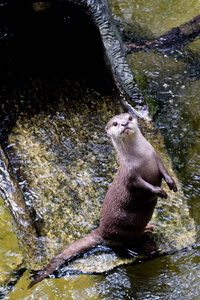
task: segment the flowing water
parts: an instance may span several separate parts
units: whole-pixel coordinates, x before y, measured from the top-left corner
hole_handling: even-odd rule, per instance
[[[159,127],[164,137],[167,150],[171,157],[173,162],[173,167],[177,171],[177,175],[181,182],[192,218],[195,220],[197,231],[195,248],[188,252],[184,252],[139,265],[134,268],[128,267],[120,270],[124,280],[120,280],[119,286],[126,278],[127,287],[125,299],[198,299],[200,296],[200,267],[199,230],[200,220],[199,216],[200,210],[199,200],[200,188],[200,182],[199,178],[200,170],[200,145],[199,141],[200,133],[200,120],[199,107],[200,99],[199,92],[200,88],[199,71],[199,57],[200,43],[198,40],[180,53],[175,51],[159,53],[134,53],[129,56],[129,59],[132,69],[136,70],[138,78],[142,78],[141,86],[148,97],[150,102],[156,104],[155,120]],[[139,23],[143,37],[155,37],[160,35],[170,29],[188,21],[198,14],[200,9],[199,1],[120,1],[112,1],[112,11],[118,21],[123,22],[127,22],[137,29]]]
[[[200,183],[200,116],[199,109],[200,97],[199,93],[200,85],[199,74],[200,44],[197,40],[189,47],[181,52],[151,53],[134,53],[129,56],[129,62],[144,94],[150,104],[156,122],[164,137],[166,148],[172,160],[173,166],[182,187],[191,218],[195,221],[196,239],[193,247],[185,249],[179,252],[129,266],[121,266],[99,275],[89,274],[69,275],[55,280],[51,279],[45,280],[30,291],[25,290],[28,284],[28,272],[25,272],[13,291],[7,295],[5,299],[123,299],[198,299],[200,295],[200,207],[199,203]],[[59,159],[67,149],[76,153],[81,159],[77,162],[69,159],[66,163],[71,165],[74,175],[78,173],[80,179],[78,183],[81,195],[75,193],[77,182],[73,181],[68,197],[76,197],[77,201],[75,209],[79,210],[79,205],[83,205],[78,222],[77,238],[82,233],[84,214],[89,216],[87,230],[91,230],[98,222],[98,216],[93,216],[93,198],[97,189],[100,196],[98,206],[102,203],[104,193],[108,186],[108,179],[116,168],[115,161],[106,176],[104,168],[108,155],[112,150],[104,136],[100,135],[101,149],[96,141],[100,138],[94,135],[95,148],[91,149],[89,141],[85,153],[85,145],[76,149],[76,140],[81,138],[84,132],[101,130],[106,121],[114,112],[109,95],[104,96],[101,104],[92,104],[94,113],[91,117],[86,97],[90,97],[86,88],[85,97],[82,101],[83,111],[79,111],[78,93],[74,100],[77,105],[72,105],[69,110],[62,113],[55,113],[49,109],[48,117],[43,119],[44,112],[40,110],[39,118],[35,113],[40,105],[38,100],[36,107],[27,106],[28,114],[21,114],[9,138],[10,145],[18,144],[22,157],[32,169],[31,177],[39,179],[36,186],[31,185],[34,180],[29,182],[32,195],[28,197],[32,199],[39,193],[38,202],[45,197],[54,199],[51,207],[43,205],[42,211],[38,211],[38,215],[51,213],[59,233],[66,224],[60,224],[58,220],[60,215],[72,214],[65,205],[61,206],[62,211],[58,211],[56,207],[56,189],[63,192],[60,182],[67,182],[69,174],[68,169],[60,163]],[[134,1],[116,0],[111,2],[112,12],[116,20],[125,28],[127,24],[137,29],[137,33],[147,37],[157,36],[176,26],[188,21],[199,13],[199,1]],[[0,220],[1,224],[1,274],[4,281],[22,263],[22,252],[18,245],[5,209],[1,201]],[[63,102],[69,104],[65,98],[66,80],[60,85],[48,79],[40,81],[31,79],[31,83],[25,80],[26,87],[20,86],[20,92],[15,87],[15,94],[10,93],[12,99],[19,98],[23,107],[23,99],[30,97],[30,104],[33,98],[45,98],[45,92],[51,98],[57,97],[53,88],[54,83],[57,87],[59,96],[58,112]],[[81,113],[83,132],[73,132],[71,140],[67,140],[65,134],[59,135],[53,150],[49,146],[55,134],[59,129],[56,124],[64,120],[66,133],[73,128]],[[70,115],[72,111],[76,111],[76,118],[72,119],[70,125],[65,119],[65,115]],[[34,160],[33,152],[36,156],[39,147],[44,150],[39,162]],[[100,167],[93,172],[93,162],[97,159],[100,163]],[[93,186],[88,194],[84,189],[92,179]],[[56,180],[62,167],[66,176]],[[66,238],[63,234],[55,242],[55,249],[59,248],[60,238]],[[46,171],[51,181],[47,186],[44,178]],[[99,100],[99,92],[95,91],[91,96]],[[43,225],[43,232],[48,230],[46,219]],[[52,136],[47,135],[47,128],[45,124],[49,126]],[[43,170],[38,178],[37,165]],[[73,229],[74,224],[72,219],[68,220]],[[99,149],[103,150],[104,155],[98,155]],[[90,121],[95,124],[96,128],[91,128]],[[86,198],[86,203],[80,202],[82,197]],[[102,107],[106,112],[105,116],[101,111]],[[53,164],[56,160],[57,166],[56,170]],[[53,229],[49,229],[49,239]],[[26,96],[28,91],[32,96]],[[92,138],[88,134],[88,141]],[[26,172],[26,165],[22,171]],[[87,166],[82,163],[86,160]],[[97,177],[96,172],[102,176]],[[95,217],[94,223],[90,222]],[[61,198],[66,196],[62,193]],[[77,93],[79,89],[76,85]]]

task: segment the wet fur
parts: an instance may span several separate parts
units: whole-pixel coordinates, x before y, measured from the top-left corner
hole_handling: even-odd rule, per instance
[[[174,181],[169,175],[154,149],[141,133],[138,127],[136,116],[127,113],[113,117],[106,126],[106,130],[112,141],[118,155],[120,165],[115,178],[112,183],[107,193],[103,203],[99,227],[91,233],[68,246],[67,246],[56,255],[42,273],[33,280],[28,287],[29,288],[46,277],[54,271],[66,261],[85,251],[89,250],[93,247],[106,241],[127,241],[139,239],[143,234],[149,228],[148,224],[152,216],[157,200],[157,196],[167,198],[166,192],[160,188],[161,184],[162,178],[166,181],[169,187],[175,192],[177,191],[176,185]]]

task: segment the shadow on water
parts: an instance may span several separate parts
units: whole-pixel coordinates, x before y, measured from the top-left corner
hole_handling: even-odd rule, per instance
[[[114,87],[103,62],[103,50],[101,41],[99,37],[98,30],[86,14],[72,5],[58,2],[46,10],[42,11],[34,11],[31,7],[31,3],[11,4],[6,4],[0,7],[1,24],[1,37],[0,41],[1,47],[1,54],[0,58],[1,66],[1,95],[0,101],[5,111],[1,110],[1,134],[12,127],[18,115],[24,111],[31,116],[43,110],[55,110],[58,103],[53,85],[58,84],[63,77],[75,80],[85,78],[86,82],[80,83],[86,85],[89,83],[100,91],[111,94],[111,91]],[[71,91],[79,87],[74,87],[71,84]],[[3,116],[9,112],[9,117],[5,118]],[[30,94],[28,88],[33,84]],[[42,82],[33,83],[34,79]],[[15,14],[10,12],[15,10]],[[51,81],[51,86],[47,83]],[[17,22],[20,18],[21,22]],[[15,99],[18,96],[19,100]]]
[[[90,76],[90,78],[96,77],[94,83],[105,67],[102,62],[103,54],[101,42],[98,34],[98,30],[92,23],[89,17],[80,9],[66,2],[61,2],[57,1],[50,7],[45,10],[37,11],[32,8],[30,3],[8,3],[1,7],[0,13],[1,17],[1,73],[4,69],[8,73],[17,73],[18,75],[23,72],[40,74],[41,72],[46,74],[58,71],[64,71],[69,74],[73,74],[77,77],[85,75]]]

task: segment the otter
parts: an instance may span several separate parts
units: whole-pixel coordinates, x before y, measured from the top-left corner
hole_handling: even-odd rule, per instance
[[[167,194],[161,187],[161,182],[164,178],[170,189],[176,192],[177,188],[175,183],[168,173],[166,169],[151,145],[142,134],[138,126],[137,119],[135,115],[127,113],[123,113],[110,119],[106,126],[106,131],[111,138],[114,147],[118,155],[119,163],[119,168],[113,181],[108,190],[103,203],[102,208],[99,227],[84,237],[65,247],[56,255],[42,272],[42,274],[37,275],[33,281],[29,284],[28,289],[38,282],[39,282],[61,266],[66,261],[104,242],[113,241],[118,241],[122,242],[139,240],[145,232],[151,230],[151,225],[150,220],[157,202],[157,196],[167,198]]]

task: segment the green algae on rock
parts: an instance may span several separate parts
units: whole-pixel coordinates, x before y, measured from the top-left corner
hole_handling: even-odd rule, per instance
[[[27,197],[26,202],[30,201],[38,217],[38,227],[41,243],[45,249],[43,260],[43,266],[64,246],[85,235],[98,226],[101,207],[105,194],[115,174],[118,165],[114,151],[110,141],[104,130],[105,125],[110,117],[119,112],[120,108],[114,110],[109,98],[100,97],[101,102],[94,104],[92,112],[89,108],[93,102],[90,98],[94,91],[90,90],[90,94],[86,95],[75,102],[65,96],[61,97],[55,111],[52,106],[49,112],[42,111],[30,117],[24,113],[20,116],[8,137],[9,143],[15,151],[16,155],[20,161],[20,171],[22,178],[26,181]],[[188,209],[179,186],[180,191],[177,196],[173,196],[167,188],[166,189],[170,197],[167,201],[160,199],[153,218],[156,224],[155,235],[161,253],[178,250],[194,243],[195,230],[193,222],[189,215]],[[128,259],[121,258],[114,252],[107,253],[103,252],[79,259],[68,264],[67,269],[85,272],[103,272],[121,264],[126,264],[136,261],[136,256]],[[169,159],[163,149],[163,141],[160,134],[155,135],[155,130],[149,122],[143,123],[143,130],[165,162],[167,169],[171,169],[172,176],[174,176]],[[38,262],[38,268],[42,267]]]

